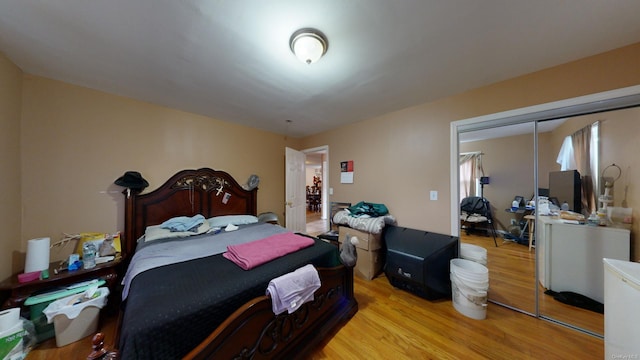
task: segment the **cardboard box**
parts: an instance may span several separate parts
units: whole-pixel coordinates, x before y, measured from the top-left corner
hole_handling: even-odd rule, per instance
[[[356,265],[354,269],[355,274],[367,280],[371,280],[381,273],[384,266],[384,258],[381,234],[373,234],[364,232],[347,227],[341,226],[339,228],[339,243],[342,244],[346,239],[347,235],[356,236],[358,239],[358,244],[356,245],[357,259]]]
[[[344,226],[339,226],[339,242],[341,243],[345,240],[347,235],[356,236],[358,239],[358,243],[355,247],[365,250],[378,250],[382,248],[381,234],[374,234],[365,232],[348,227]]]
[[[23,359],[26,355],[24,352],[23,339],[27,334],[23,327],[23,322],[20,316],[20,308],[12,308],[0,311],[0,338],[0,359]]]

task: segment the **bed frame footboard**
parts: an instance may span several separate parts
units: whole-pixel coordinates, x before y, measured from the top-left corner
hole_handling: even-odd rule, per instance
[[[186,356],[185,359],[260,359],[283,358],[291,359],[302,358],[307,355],[337,327],[354,315],[357,311],[358,306],[353,296],[353,269],[342,266],[326,269],[318,269],[322,285],[316,292],[313,301],[305,304],[292,314],[284,313],[276,316],[273,312],[271,299],[266,296],[259,297],[241,307],[222,324],[206,339]]]
[[[272,359],[276,358],[301,359],[310,353],[322,342],[358,311],[358,305],[354,297],[353,286],[353,269],[343,266],[339,266],[332,268],[319,268],[318,272],[321,280],[321,287],[315,292],[314,300],[303,305],[293,314],[284,313],[277,315],[273,314],[271,298],[267,296],[258,297],[247,303],[237,310],[201,343],[183,358],[188,360],[207,359]],[[103,348],[104,336],[101,332],[94,336],[94,350],[88,358],[95,359],[118,359],[117,350],[107,352]],[[100,345],[96,348],[96,339]]]

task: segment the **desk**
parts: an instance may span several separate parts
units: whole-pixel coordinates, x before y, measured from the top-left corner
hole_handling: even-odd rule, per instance
[[[8,295],[0,307],[2,309],[17,307],[21,307],[26,299],[34,293],[71,284],[98,278],[104,279],[112,294],[117,294],[115,287],[117,284],[118,272],[119,268],[122,263],[122,258],[119,256],[112,261],[97,265],[91,269],[81,269],[74,271],[65,271],[55,275],[53,270],[59,266],[59,262],[54,262],[50,263],[49,270],[50,277],[48,279],[36,280],[24,283],[19,282],[16,275],[11,276],[0,283],[0,291],[1,299]]]
[[[528,218],[533,216],[533,220],[536,217],[532,215],[535,209],[536,208],[527,206],[525,207],[513,208],[509,208],[505,209],[505,212],[511,213],[516,215],[516,219],[518,226],[519,230],[519,234],[517,242],[521,244],[527,243],[523,237],[527,232],[527,228],[529,231],[528,235],[529,251],[532,247],[532,238],[533,232],[531,228],[533,222]],[[522,220],[528,220],[522,224]]]

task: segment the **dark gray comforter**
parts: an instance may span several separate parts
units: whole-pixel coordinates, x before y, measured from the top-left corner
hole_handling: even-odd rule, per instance
[[[307,264],[312,264],[317,267],[330,267],[339,265],[338,248],[317,239],[315,245],[272,261],[249,271],[245,271],[219,254],[162,266],[140,273],[132,281],[128,297],[123,304],[124,314],[121,328],[119,349],[123,359],[175,359],[180,358],[197,345],[241,305],[254,298],[264,294],[270,280]]]

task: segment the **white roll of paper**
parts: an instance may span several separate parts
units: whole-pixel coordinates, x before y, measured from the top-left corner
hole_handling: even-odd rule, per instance
[[[25,266],[25,273],[35,272],[36,271],[41,271],[49,268],[50,242],[49,236],[44,238],[40,238],[32,239],[28,241]]]

